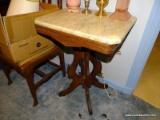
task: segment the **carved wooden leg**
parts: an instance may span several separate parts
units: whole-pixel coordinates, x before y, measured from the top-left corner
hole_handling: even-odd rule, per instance
[[[33,98],[34,101],[33,106],[36,106],[38,103],[36,92],[36,87],[34,83],[34,75],[33,70],[31,70],[27,69],[27,70],[23,72],[24,77],[25,76],[27,83],[29,87],[29,89]]]
[[[74,81],[74,79],[68,88],[64,90],[59,93],[59,96],[64,96],[70,93],[77,87],[80,85],[80,82]]]
[[[104,88],[104,84],[99,82],[99,81],[96,77],[97,74],[101,73],[102,66],[101,62],[97,60],[94,54],[93,53],[90,57],[90,61],[91,61],[93,65],[93,69],[91,73],[92,77],[92,84],[97,87],[100,88]],[[109,85],[105,84],[105,88],[109,87],[107,86]]]
[[[79,63],[79,59],[80,60],[82,56],[81,52],[77,52],[79,51],[75,52],[74,51],[74,56],[77,56],[75,57],[74,58],[72,64],[68,66],[68,77],[73,79],[72,83],[70,85],[67,89],[64,90],[59,93],[59,96],[64,96],[68,94],[73,91],[76,87],[83,83],[82,79],[76,74],[76,69]]]
[[[62,65],[62,69],[63,77],[67,76],[66,75],[65,65],[64,60],[64,54],[62,50],[60,49],[59,55],[60,63],[61,67]]]
[[[89,52],[85,52],[84,54],[83,52],[83,58],[81,60],[81,65],[80,63],[81,67],[81,76],[83,79],[83,88],[85,89],[86,99],[88,110],[90,115],[92,115],[93,111],[92,113],[92,109],[90,99],[89,88],[91,87],[92,81],[92,76],[89,72],[89,67],[90,53]]]
[[[73,80],[69,87],[68,88],[64,90],[59,93],[59,96],[63,96],[68,94],[74,90],[74,89],[80,85],[82,85],[85,90],[86,98],[89,114],[92,115],[92,109],[90,100],[89,89],[90,88],[92,84],[97,87],[100,88],[104,88],[104,85],[98,81],[97,77],[96,79],[97,74],[101,73],[101,71],[102,67],[101,62],[96,59],[95,55],[86,50],[82,51],[78,50],[75,50],[74,53],[74,58],[72,64],[68,66],[68,74],[69,78],[72,78]],[[77,76],[76,69],[79,64],[81,68],[81,74]],[[93,65],[93,69],[90,74],[89,72],[89,59],[92,63]],[[105,84],[106,88],[108,87],[107,83],[106,85]]]
[[[85,91],[87,104],[89,113],[91,116],[93,114],[90,100],[89,89],[88,87],[85,87]]]

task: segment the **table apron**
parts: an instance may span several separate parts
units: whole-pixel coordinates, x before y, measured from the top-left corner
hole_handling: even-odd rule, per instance
[[[103,43],[102,43],[95,41],[85,38],[79,36],[73,35],[52,29],[38,25],[36,25],[36,29],[38,33],[50,36],[51,37],[60,43],[67,47],[82,47],[87,48],[94,51],[104,54],[108,55],[113,54],[117,47],[117,45],[111,45]],[[118,46],[120,45],[119,43]]]

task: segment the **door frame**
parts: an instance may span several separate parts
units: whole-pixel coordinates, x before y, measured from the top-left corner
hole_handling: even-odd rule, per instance
[[[137,51],[138,51],[136,55],[132,66],[126,83],[124,88],[124,92],[130,94],[133,92],[137,84],[143,70],[148,58],[153,47],[159,32],[160,32],[160,6],[160,0],[154,0],[154,2],[149,18],[141,40],[139,47]]]

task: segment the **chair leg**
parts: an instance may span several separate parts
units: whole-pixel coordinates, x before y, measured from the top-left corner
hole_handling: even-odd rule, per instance
[[[29,89],[33,98],[34,102],[33,101],[33,106],[36,106],[38,103],[36,92],[37,89],[34,83],[34,75],[33,70],[27,69],[27,70],[23,72],[24,77],[25,76],[27,83],[29,87]]]
[[[10,66],[9,66],[6,64],[1,62],[2,68],[8,80],[8,85],[12,84],[13,83],[10,77],[10,68],[11,70]]]

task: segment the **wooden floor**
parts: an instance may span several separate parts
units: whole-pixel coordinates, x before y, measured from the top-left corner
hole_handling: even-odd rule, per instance
[[[133,95],[138,97],[154,106],[158,108],[160,108],[160,32],[159,34],[156,41],[154,46],[149,57],[144,69],[141,76],[139,81],[136,87],[134,93],[133,91]]]

